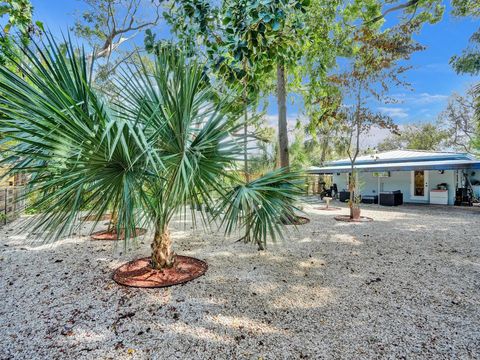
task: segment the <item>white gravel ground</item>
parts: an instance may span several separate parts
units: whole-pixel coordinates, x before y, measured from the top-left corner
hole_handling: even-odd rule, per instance
[[[92,242],[85,236],[63,240],[53,245],[27,244],[35,235],[16,234],[17,222],[0,229],[0,359],[343,359],[471,359],[480,358],[480,212],[459,208],[407,206],[393,208],[365,206],[362,214],[376,219],[373,223],[352,224],[335,222],[334,214],[348,213],[345,208],[336,212],[315,211],[307,204],[305,210],[312,222],[288,233],[284,242],[270,245],[268,251],[258,252],[254,246],[235,242],[211,231],[193,231],[179,221],[174,224],[175,247],[178,253],[197,257],[208,262],[209,270],[205,276],[184,285],[165,289],[139,289],[118,287],[111,279],[112,270],[126,261],[149,253],[149,237],[141,238],[139,247],[127,253],[110,242]]]

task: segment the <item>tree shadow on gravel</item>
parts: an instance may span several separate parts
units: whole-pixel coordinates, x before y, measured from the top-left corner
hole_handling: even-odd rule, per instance
[[[306,210],[312,220],[310,224],[299,227],[299,232],[290,231],[285,242],[271,245],[267,251],[257,252],[253,246],[225,239],[221,235],[196,231],[192,242],[182,224],[175,231],[177,252],[207,261],[209,269],[205,276],[184,285],[165,289],[139,289],[118,287],[111,279],[112,270],[123,262],[149,253],[148,237],[129,253],[112,252],[113,244],[92,242],[84,238],[68,239],[52,247],[25,248],[20,239],[2,238],[0,287],[3,303],[0,313],[0,351],[7,357],[27,357],[34,354],[38,357],[133,358],[342,358],[400,357],[406,354],[423,357],[467,357],[479,351],[475,323],[466,320],[478,318],[478,299],[476,287],[478,276],[478,234],[468,226],[470,219],[463,213],[440,211],[421,217],[423,209],[385,209],[365,208],[366,212],[383,219],[368,224],[337,224],[332,217]]]

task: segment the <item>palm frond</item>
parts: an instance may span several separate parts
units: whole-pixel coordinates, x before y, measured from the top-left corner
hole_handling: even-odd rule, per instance
[[[92,211],[100,218],[103,212],[114,211],[118,213],[118,226],[126,228],[127,233],[136,225],[135,210],[144,202],[143,183],[149,175],[143,169],[147,167],[154,169],[160,164],[150,156],[149,145],[141,128],[116,118],[101,96],[94,91],[91,85],[87,63],[87,56],[82,52],[78,57],[72,44],[68,42],[66,56],[51,36],[47,36],[48,44],[35,44],[35,51],[27,48],[22,57],[13,59],[17,65],[20,73],[16,74],[7,68],[0,66],[0,110],[6,118],[0,123],[0,130],[6,138],[17,140],[8,150],[9,156],[1,161],[11,167],[9,174],[20,172],[30,174],[27,194],[35,192],[42,194],[32,206],[43,208],[45,212],[37,220],[35,227],[40,230],[47,230],[53,235],[48,238],[56,238],[71,231],[80,211],[84,209],[87,203],[92,206]]]
[[[296,209],[294,205],[301,193],[300,183],[303,183],[301,172],[290,172],[285,169],[279,169],[270,172],[257,179],[245,184],[237,186],[227,193],[216,210],[216,216],[221,218],[221,223],[225,228],[225,233],[229,235],[239,229],[244,229],[245,234],[242,239],[246,242],[256,243],[260,249],[265,249],[269,236],[273,241],[283,237],[284,231],[283,221],[294,218]]]
[[[117,93],[114,101],[108,101],[91,86],[91,62],[84,52],[74,47],[70,39],[66,39],[67,49],[66,54],[48,34],[45,43],[33,43],[33,49],[25,49],[22,57],[11,57],[18,68],[18,74],[0,65],[0,102],[2,143],[8,145],[8,156],[0,162],[11,166],[9,174],[21,172],[30,176],[27,193],[40,194],[33,205],[45,211],[36,218],[35,228],[49,233],[48,239],[55,239],[72,231],[80,212],[84,211],[98,220],[107,212],[115,213],[117,230],[124,229],[126,242],[137,226],[148,223],[165,232],[173,216],[191,205],[203,204],[205,209],[216,210],[209,213],[202,211],[201,216],[206,223],[212,214],[224,225],[227,233],[245,228],[245,239],[264,247],[268,238],[276,239],[282,235],[282,220],[294,217],[294,203],[299,193],[299,173],[282,170],[273,171],[254,181],[236,186],[237,180],[233,174],[242,149],[238,144],[238,130],[244,124],[232,118],[230,98],[219,96],[206,80],[203,65],[188,60],[175,49],[166,48],[158,54],[153,71],[140,61],[134,66],[125,66],[116,82]]]

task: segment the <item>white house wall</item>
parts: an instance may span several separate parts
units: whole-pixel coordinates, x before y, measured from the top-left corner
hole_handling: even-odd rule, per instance
[[[380,178],[380,191],[389,191],[400,190],[403,194],[404,202],[419,203],[428,203],[430,199],[423,200],[411,199],[411,171],[392,171],[390,177],[386,178]],[[445,170],[443,174],[440,173],[436,170],[428,171],[429,175],[428,182],[429,190],[434,189],[441,183],[448,183],[449,199],[449,204],[453,206],[455,199],[455,170]],[[363,195],[378,195],[378,178],[373,176],[373,173],[369,172],[359,172],[360,193]],[[339,191],[347,190],[347,174],[343,173],[338,174],[333,174],[333,180],[337,185]]]

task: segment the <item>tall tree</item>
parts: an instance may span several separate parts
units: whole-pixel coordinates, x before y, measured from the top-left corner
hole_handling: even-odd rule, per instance
[[[77,19],[73,27],[73,31],[77,36],[86,40],[92,48],[90,59],[96,59],[95,80],[100,85],[108,81],[109,76],[123,63],[132,59],[136,51],[136,47],[130,41],[143,31],[157,25],[161,19],[161,8],[163,0],[83,0],[89,8],[77,15]],[[129,48],[121,46],[129,42]]]
[[[394,131],[397,129],[392,120],[380,112],[373,109],[371,101],[372,96],[376,101],[385,102],[389,101],[387,94],[391,86],[406,86],[401,77],[410,68],[400,65],[401,61],[408,60],[412,53],[423,48],[412,39],[412,34],[417,30],[421,23],[420,21],[412,21],[383,31],[367,26],[360,28],[353,37],[357,47],[351,57],[351,62],[349,71],[330,77],[331,81],[342,89],[344,96],[350,104],[344,107],[344,114],[347,125],[346,137],[342,140],[347,143],[348,153],[351,163],[351,174],[349,187],[350,193],[350,216],[353,217],[356,206],[355,198],[357,191],[355,163],[360,151],[360,137],[373,126],[390,129]]]
[[[310,4],[310,0],[287,0],[272,2],[268,0],[263,0],[270,5],[265,13],[264,19],[269,20],[272,24],[267,35],[270,58],[274,59],[276,66],[276,88],[278,119],[278,141],[279,163],[279,167],[286,167],[290,166],[287,116],[287,91],[288,71],[296,66],[297,62],[301,56],[302,45],[306,35],[305,28],[304,18]]]
[[[169,12],[165,17],[176,35],[179,46],[188,50],[192,56],[206,58],[208,70],[212,83],[216,84],[219,92],[228,92],[236,101],[238,111],[243,112],[244,172],[246,179],[250,177],[248,161],[249,140],[248,133],[248,127],[253,125],[261,91],[265,88],[265,82],[263,76],[268,71],[266,62],[257,39],[265,29],[259,23],[258,14],[254,12],[247,2],[237,1],[224,1],[217,7],[211,5],[209,1],[199,0],[178,0],[171,3]],[[148,32],[146,39],[146,48],[150,51],[156,47],[161,46],[161,42],[155,44],[155,35]]]
[[[346,117],[341,115],[340,108],[342,97],[337,86],[329,81],[329,77],[338,65],[339,59],[346,60],[356,56],[359,46],[356,38],[359,26],[379,31],[386,17],[400,12],[400,17],[396,21],[400,23],[414,23],[435,22],[441,17],[443,9],[440,1],[421,0],[417,1],[371,1],[313,0],[306,16],[307,40],[304,42],[302,64],[299,68],[296,85],[303,97],[308,121],[307,128],[311,135],[324,149],[322,159],[324,159],[328,149],[333,152],[332,145],[339,144],[335,139],[335,134],[345,127]]]
[[[284,167],[289,165],[288,156],[288,142],[286,108],[287,84],[287,70],[295,65],[300,55],[299,51],[304,38],[303,33],[304,25],[302,20],[310,0],[244,0],[240,1],[224,0],[215,8],[206,0],[179,0],[173,2],[172,10],[175,15],[171,16],[172,28],[181,40],[198,46],[195,41],[201,33],[203,42],[199,46],[205,45],[210,56],[217,58],[217,65],[220,69],[224,63],[227,67],[237,63],[236,77],[248,87],[259,83],[255,78],[260,78],[263,84],[266,75],[276,76],[276,90],[278,109],[278,126],[280,165]]]

